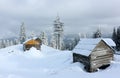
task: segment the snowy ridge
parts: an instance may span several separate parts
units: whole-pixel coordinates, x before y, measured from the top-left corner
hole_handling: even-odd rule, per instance
[[[41,51],[34,49],[36,48],[31,48],[29,51],[23,52],[22,45],[15,45],[17,46],[12,46],[7,48],[1,49],[0,50],[0,78],[110,78],[119,77],[120,67],[120,57],[119,55],[115,55],[115,58],[110,67],[109,67],[105,70],[99,70],[98,72],[92,73],[88,73],[83,70],[84,66],[82,64],[78,63],[72,63],[72,52],[68,51],[62,51],[56,50],[50,47],[48,47],[44,45],[42,45],[42,49]]]

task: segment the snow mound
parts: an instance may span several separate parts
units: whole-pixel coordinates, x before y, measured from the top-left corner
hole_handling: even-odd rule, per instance
[[[2,49],[0,49],[0,78],[110,78],[119,77],[120,67],[120,57],[119,55],[115,55],[115,58],[110,67],[109,67],[105,70],[99,70],[98,72],[92,73],[88,73],[83,70],[84,66],[82,64],[78,63],[72,63],[72,52],[68,51],[62,51],[56,50],[50,47],[43,45],[42,46],[41,51],[34,48],[32,48],[28,51],[26,51],[24,52],[22,47],[24,47],[21,45],[15,45],[17,46],[13,46]]]
[[[33,57],[38,58],[43,57],[42,51],[41,53],[39,49],[38,51],[37,49],[33,47],[29,50],[24,52],[24,55],[30,57],[30,58]]]

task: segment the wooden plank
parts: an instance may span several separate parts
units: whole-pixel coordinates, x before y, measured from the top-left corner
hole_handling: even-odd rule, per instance
[[[91,61],[102,59],[111,58],[112,57],[113,59],[113,55],[111,54],[107,54],[109,55],[97,56],[93,56],[91,57]]]
[[[89,57],[75,53],[73,53],[73,62],[80,62],[84,64],[85,65],[89,65]]]

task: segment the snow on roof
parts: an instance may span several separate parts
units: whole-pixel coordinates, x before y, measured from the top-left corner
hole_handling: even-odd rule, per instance
[[[104,38],[101,40],[103,40],[110,46],[116,46],[116,45],[112,39],[108,38]]]
[[[32,39],[23,44],[32,44],[30,45],[35,44],[39,44],[39,42],[35,40]]]
[[[24,42],[22,43],[24,44],[29,41],[32,40],[34,40],[38,38],[39,37],[35,37],[28,39]]]
[[[85,38],[87,39],[81,39],[78,44],[77,44],[73,50],[73,52],[82,54],[83,55],[89,56],[89,55],[99,42],[102,40],[108,45],[111,46],[115,46],[115,44],[112,39],[108,38],[98,38],[94,39],[90,38],[89,39]]]

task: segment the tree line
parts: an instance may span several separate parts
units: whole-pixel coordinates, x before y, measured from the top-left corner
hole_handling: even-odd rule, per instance
[[[115,49],[118,51],[120,51],[120,25],[118,28],[114,28],[113,31],[112,37],[113,41],[117,44],[116,45]]]

